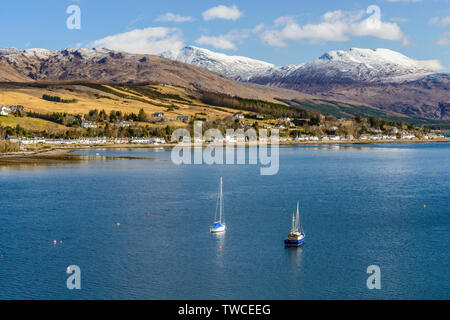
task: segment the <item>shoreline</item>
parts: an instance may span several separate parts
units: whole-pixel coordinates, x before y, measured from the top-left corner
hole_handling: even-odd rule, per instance
[[[0,166],[4,165],[39,164],[48,164],[66,162],[77,162],[104,159],[108,160],[121,159],[137,159],[156,160],[148,157],[123,157],[85,156],[74,153],[74,151],[81,150],[112,149],[157,149],[162,148],[166,149],[175,147],[178,144],[150,145],[115,144],[113,145],[76,145],[68,147],[54,146],[49,146],[48,149],[36,151],[9,153],[0,154]],[[350,141],[296,141],[282,142],[278,145],[282,147],[291,146],[310,146],[359,145],[396,144],[407,143],[411,144],[416,143],[450,143],[450,138],[445,139],[427,140],[426,139],[416,140],[387,140],[375,141],[371,140],[367,141],[356,140]],[[244,144],[233,144],[232,146],[236,147],[249,146],[249,143]],[[209,146],[203,143],[202,147]],[[221,146],[219,145],[209,145],[212,146]]]

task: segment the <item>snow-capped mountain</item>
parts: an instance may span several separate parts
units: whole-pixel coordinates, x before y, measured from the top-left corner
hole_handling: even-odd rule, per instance
[[[440,66],[438,61],[421,61],[410,58],[400,53],[386,49],[378,49],[374,50],[368,49],[353,48],[348,51],[331,51],[323,55],[319,58],[307,64],[300,70],[295,71],[291,76],[298,78],[299,76],[305,80],[325,79],[343,79],[355,81],[372,82],[396,82],[413,81],[436,72]]]
[[[392,83],[416,80],[434,73],[440,68],[439,62],[432,60],[421,61],[410,58],[400,53],[387,49],[378,49],[374,50],[368,49],[353,48],[348,51],[330,51],[319,58],[307,64],[291,65],[278,67],[270,63],[239,56],[231,56],[196,47],[189,46],[180,50],[164,52],[161,56],[174,60],[194,65],[235,80],[262,83],[272,83],[283,82],[291,77],[298,81],[309,81],[314,80],[327,82],[334,80],[373,82],[387,82]]]
[[[450,75],[435,72],[440,66],[438,61],[421,61],[409,58],[397,52],[385,49],[352,49],[348,51],[330,51],[319,58],[304,65],[292,65],[277,67],[269,63],[242,57],[233,57],[194,47],[188,47],[178,52],[167,52],[161,57],[152,55],[134,54],[104,49],[65,49],[56,51],[43,49],[18,50],[14,48],[0,49],[0,82],[66,81],[87,80],[102,82],[148,82],[167,83],[188,88],[198,89],[260,99],[297,95],[277,88],[292,89],[298,91],[300,95],[305,93],[323,97],[363,103],[382,109],[424,118],[445,120],[450,118]],[[226,78],[266,85],[262,87],[240,83]],[[176,62],[168,60],[165,57],[180,61]]]
[[[44,81],[57,82],[61,81],[68,82],[88,81],[100,83],[151,83],[168,84],[186,88],[194,91],[199,90],[210,92],[218,92],[229,95],[251,99],[270,100],[275,97],[286,96],[304,97],[305,95],[298,93],[286,94],[277,88],[266,88],[235,81],[195,66],[179,62],[175,62],[165,58],[153,55],[139,54],[103,49],[84,49],[80,48],[56,50],[36,49],[21,50],[13,48],[0,49],[0,82],[29,83]]]
[[[75,56],[79,58],[86,59],[94,59],[103,58],[117,54],[124,56],[134,57],[135,55],[122,52],[117,52],[112,50],[104,49],[86,49],[82,48],[74,49],[52,50],[37,48],[22,50],[14,48],[8,48],[4,49],[0,49],[0,56],[11,62],[17,61],[21,59],[36,59],[40,60],[57,59],[59,60],[70,59],[71,56]]]
[[[214,52],[209,50],[192,46],[188,46],[176,51],[168,51],[161,54],[162,57],[194,65],[219,74],[231,79],[241,81],[251,81],[252,78],[270,75],[275,73],[278,74],[283,75],[299,67],[295,66],[277,67],[273,64],[262,61],[240,56],[231,56],[221,53]]]

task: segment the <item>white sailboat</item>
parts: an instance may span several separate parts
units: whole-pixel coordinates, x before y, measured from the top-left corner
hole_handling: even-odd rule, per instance
[[[214,225],[210,228],[210,232],[213,233],[220,233],[225,232],[226,228],[225,222],[224,221],[223,202],[223,198],[222,191],[223,187],[222,176],[220,179],[219,195],[218,200],[218,211],[216,206],[215,220]]]
[[[288,246],[293,246],[297,247],[303,245],[303,243],[305,239],[305,234],[302,227],[300,223],[299,206],[299,202],[297,202],[297,211],[296,216],[292,215],[292,226],[291,231],[288,236],[285,240],[285,245]]]

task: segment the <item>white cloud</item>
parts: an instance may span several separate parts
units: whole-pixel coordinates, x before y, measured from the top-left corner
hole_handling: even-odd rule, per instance
[[[215,7],[211,8],[203,13],[203,18],[207,21],[215,19],[221,19],[237,21],[243,14],[238,8],[236,5],[229,7],[222,5],[220,5]]]
[[[417,63],[428,69],[430,69],[436,71],[440,70],[445,69],[442,65],[439,60],[416,60]]]
[[[245,39],[249,37],[249,30],[234,30],[226,34],[217,36],[206,36],[204,35],[197,39],[195,42],[200,45],[208,45],[213,47],[217,49],[228,50],[237,50],[236,42],[241,42]]]
[[[437,45],[444,46],[449,46],[450,44],[450,32],[446,32],[440,39],[435,42]]]
[[[237,50],[237,47],[233,41],[229,40],[226,36],[222,35],[214,37],[215,36],[202,36],[195,41],[197,44],[204,45],[208,45],[212,46],[217,49],[230,50]]]
[[[186,22],[191,22],[195,20],[192,17],[188,16],[182,16],[178,14],[170,13],[170,12],[156,18],[156,21],[161,22],[175,22],[179,23]]]
[[[434,17],[429,20],[429,23],[433,25],[437,25],[439,26],[444,27],[450,24],[450,16],[445,16],[447,17],[441,17],[443,18],[438,17]]]
[[[274,25],[270,27],[259,28],[261,39],[268,44],[272,46],[286,46],[288,40],[292,40],[296,41],[303,40],[308,40],[312,43],[323,43],[329,41],[336,41],[341,42],[348,41],[352,36],[357,37],[370,36],[382,39],[401,42],[404,45],[408,45],[408,39],[396,23],[386,22],[382,22],[379,8],[375,5],[368,8],[367,13],[372,14],[368,17],[364,18],[365,12],[361,11],[355,13],[338,10],[325,13],[321,18],[321,23],[300,25],[291,17],[281,17],[275,20]]]
[[[128,32],[109,36],[95,41],[89,46],[97,48],[105,48],[113,50],[122,51],[138,54],[159,54],[168,50],[178,50],[185,46],[179,29],[174,28],[154,27],[155,28],[138,29]]]

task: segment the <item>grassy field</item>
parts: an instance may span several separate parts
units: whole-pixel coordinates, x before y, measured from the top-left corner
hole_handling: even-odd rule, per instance
[[[220,118],[237,112],[231,109],[212,107],[204,104],[192,97],[185,89],[169,86],[139,86],[84,84],[73,84],[69,85],[52,85],[37,87],[19,87],[9,86],[0,90],[0,105],[23,105],[26,111],[32,111],[38,113],[64,112],[70,114],[85,114],[93,109],[104,110],[108,113],[113,110],[120,111],[124,113],[138,113],[141,108],[150,115],[156,112],[164,112],[166,116],[175,118],[179,115],[186,115],[191,117],[196,114],[207,113],[208,118],[213,119]],[[44,94],[70,100],[76,98],[76,103],[59,103],[41,99]]]
[[[49,132],[55,133],[64,132],[67,128],[67,127],[48,121],[40,119],[24,117],[0,116],[0,124],[4,127],[15,127],[18,125],[27,130],[34,131],[38,131],[45,130]]]

